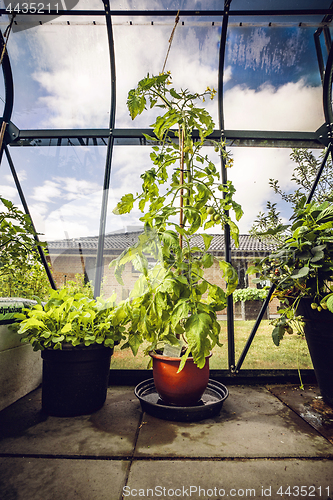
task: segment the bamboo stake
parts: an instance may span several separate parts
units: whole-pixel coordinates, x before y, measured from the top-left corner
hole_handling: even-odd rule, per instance
[[[180,183],[181,187],[180,192],[180,227],[183,228],[184,226],[183,203],[183,194],[184,172],[184,128],[179,126],[179,140],[180,162]],[[182,250],[183,246],[183,239],[182,234],[179,234],[179,239],[180,247]]]

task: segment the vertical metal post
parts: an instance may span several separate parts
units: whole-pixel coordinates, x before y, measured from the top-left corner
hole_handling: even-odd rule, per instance
[[[104,4],[108,37],[110,61],[111,79],[111,98],[110,121],[109,125],[110,133],[108,140],[103,189],[103,193],[100,220],[98,244],[96,262],[96,268],[94,288],[94,297],[100,296],[102,278],[103,276],[103,262],[104,246],[106,222],[109,190],[110,186],[111,166],[114,141],[113,132],[115,121],[116,97],[116,83],[115,60],[113,35],[112,24],[110,13],[110,5],[109,0],[104,0]]]
[[[329,53],[331,49],[331,36],[330,31],[328,26],[323,26],[325,27],[320,27],[315,31],[314,36],[315,46],[318,60],[319,70],[321,77],[322,85],[324,81],[325,71],[325,66],[323,57],[322,52],[320,40],[320,36],[323,31],[324,35],[324,38],[327,51]],[[322,21],[324,23],[330,24],[332,20],[332,15],[325,15]],[[333,6],[333,2],[331,2],[330,8],[331,10]]]
[[[329,53],[331,49],[332,41],[331,37],[330,30],[326,25],[323,29],[324,36],[326,48],[327,49],[327,53]]]
[[[5,135],[6,129],[11,117],[13,108],[14,93],[12,72],[10,63],[5,43],[1,30],[0,31],[0,52],[2,55],[2,59],[1,63],[3,72],[4,79],[5,93],[5,104],[3,116],[1,125],[0,138],[0,165],[2,158],[4,149],[5,139]]]
[[[224,122],[223,99],[223,80],[225,56],[227,32],[229,11],[231,0],[225,0],[220,43],[218,76],[218,104],[219,126],[222,140],[224,137]],[[228,295],[227,302],[227,322],[228,344],[228,362],[230,371],[234,371],[235,361],[235,352],[234,329],[234,320],[233,297]],[[226,225],[224,231],[225,257],[226,262],[231,262],[231,250],[230,229],[229,225]],[[221,176],[223,185],[227,183],[227,171],[223,157],[221,155]]]
[[[321,79],[322,85],[324,81],[324,77],[325,69],[322,51],[320,41],[321,28],[315,31],[314,37],[315,45],[317,57]]]

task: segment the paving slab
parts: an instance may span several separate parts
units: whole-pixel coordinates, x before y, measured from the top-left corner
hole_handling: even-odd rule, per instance
[[[164,460],[154,461],[139,461],[132,464],[127,484],[123,489],[124,499],[132,500],[139,497],[147,499],[159,498],[166,499],[178,498],[196,500],[221,500],[225,498],[243,498],[279,500],[289,498],[298,498],[327,500],[333,497],[333,461],[325,460],[277,460],[250,460],[214,461],[208,460],[192,461],[186,460],[168,461]]]
[[[129,462],[104,460],[83,460],[20,458],[7,457],[9,458],[0,458],[0,500],[120,500],[124,483],[128,472]]]
[[[333,446],[305,421],[262,386],[230,386],[229,391],[230,395],[224,403],[220,415],[214,418],[192,423],[170,422],[144,414],[135,452],[135,457],[253,457],[257,458],[266,457],[333,457]]]
[[[301,388],[299,385],[289,384],[282,385],[271,385],[267,386],[268,390],[292,409],[327,439],[333,444],[333,408],[325,403],[321,396],[319,388],[317,385],[306,385]]]
[[[107,399],[102,409],[90,415],[67,418],[54,417],[48,416],[41,411],[41,389],[37,390],[4,410],[0,414],[0,453],[59,456],[71,456],[120,457],[132,455],[135,444],[137,430],[141,417],[141,410],[132,388],[110,387],[108,390]]]

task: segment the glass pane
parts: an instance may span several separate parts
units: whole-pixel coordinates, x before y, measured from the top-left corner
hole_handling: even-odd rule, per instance
[[[259,369],[307,369],[312,368],[312,365],[305,337],[301,337],[296,334],[287,335],[279,347],[275,346],[272,340],[271,333],[273,328],[267,319],[262,321],[247,355],[241,369],[261,370]],[[254,326],[254,321],[236,319],[235,324],[235,352],[237,361]],[[227,369],[227,336],[226,332],[227,328],[225,319],[221,323],[222,333],[221,338],[222,348],[215,347],[210,363],[210,368],[215,369]]]
[[[324,120],[322,105],[322,89],[313,36],[314,30],[309,28],[269,28],[257,27],[247,28],[239,27],[230,29],[228,37],[225,72],[224,104],[225,112],[225,129],[278,130],[303,131],[315,131],[323,124]]]
[[[281,197],[275,193],[269,185],[269,179],[277,179],[282,190],[288,194],[294,191],[297,186],[291,179],[296,163],[290,156],[293,150],[270,148],[232,148],[234,166],[228,170],[228,177],[236,187],[235,200],[241,204],[245,213],[238,225],[240,229],[240,247],[232,250],[232,261],[238,273],[241,287],[249,287],[256,288],[252,276],[246,275],[246,270],[256,257],[263,257],[267,251],[267,243],[249,239],[249,231],[259,212],[265,210],[267,201],[276,203],[284,222],[287,223],[292,211],[290,204],[281,201]],[[295,334],[287,337],[278,349],[274,344],[271,337],[272,328],[266,315],[265,316],[242,368],[255,369],[312,368],[305,340]],[[137,192],[140,174],[149,163],[144,166],[144,161],[150,162],[145,153],[140,154],[140,150],[146,151],[146,148],[126,148],[118,147],[116,151],[112,182],[114,193],[120,197],[127,192]],[[248,311],[249,304],[242,306],[239,301],[235,306],[235,329],[236,359],[240,355],[248,338],[262,303],[251,307],[257,307],[254,317]],[[108,219],[119,231],[118,235],[110,235],[110,241],[117,241],[119,245],[118,252],[114,252],[114,257],[123,250],[126,244],[136,241],[139,227],[134,226],[140,222],[133,217],[140,214],[134,211],[132,216],[116,216],[109,214]],[[132,353],[116,349],[111,365],[114,369],[135,368],[146,368],[148,361],[141,350],[137,358],[132,357]],[[221,341],[225,347],[216,347],[211,362],[211,368],[228,369],[227,352],[226,310],[219,312],[221,323]],[[124,276],[124,287],[119,286],[110,274],[110,278],[117,288],[119,298],[126,298],[131,290],[138,275],[132,265],[127,265]],[[214,255],[221,259],[224,259],[224,239],[222,234],[216,234],[213,241]],[[223,286],[223,281],[218,267],[207,270],[205,277],[209,281]],[[279,301],[275,298],[269,305],[269,319],[276,317]],[[123,231],[117,223],[117,218],[124,219]],[[319,156],[320,150],[314,152],[315,157]],[[133,223],[132,227],[126,227],[127,223]],[[214,158],[217,167],[218,159]]]
[[[126,108],[127,95],[129,90],[136,87],[138,81],[145,77],[147,73],[158,75],[162,70],[167,53],[172,25],[143,25],[114,26],[115,51],[117,74],[117,105],[116,128],[148,128],[159,112],[158,107],[147,111],[132,121]],[[175,32],[165,71],[171,71],[173,85],[175,89],[187,88],[196,92],[203,92],[207,86],[217,89],[218,46],[220,37],[220,28],[216,26],[200,26],[186,27],[186,21],[184,26],[178,26]],[[217,98],[213,101],[207,101],[205,105],[212,115],[217,124]]]
[[[140,0],[121,0],[116,3],[111,4],[111,9],[120,10],[144,10],[148,8],[150,10],[167,10],[178,11],[178,9],[183,10],[191,10],[195,9],[197,11],[204,10],[202,9],[209,10],[216,9],[221,10],[221,2],[218,0],[205,0],[205,2],[199,2],[196,0],[186,0],[176,1],[160,0],[151,2],[148,6]]]
[[[58,147],[11,148],[10,152],[37,231],[41,233],[40,239],[48,242],[48,249],[53,273],[57,286],[62,286],[66,281],[75,279],[76,275],[81,275],[82,280],[93,281],[95,276],[97,240],[99,228],[106,148],[102,147]],[[2,174],[1,181],[4,191],[15,194],[15,189],[11,180],[11,175]],[[12,201],[17,201],[19,197],[15,196]]]
[[[232,0],[231,9],[240,10],[244,9],[253,10],[280,10],[303,9],[319,9],[330,8],[330,0],[263,0],[257,0],[254,2],[251,0]]]
[[[46,25],[11,34],[7,45],[12,67],[15,91],[12,121],[19,129],[72,128],[107,128],[109,124],[110,102],[110,68],[106,26],[70,25],[65,24],[56,26]]]

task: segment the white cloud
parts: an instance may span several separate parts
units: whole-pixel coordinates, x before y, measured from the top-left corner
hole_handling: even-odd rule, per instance
[[[3,198],[8,199],[14,203],[15,204],[17,204],[17,202],[15,201],[18,197],[18,195],[16,187],[14,186],[3,184],[1,184],[0,187],[0,194]]]
[[[54,201],[53,199],[60,196],[61,194],[61,190],[59,186],[56,182],[50,180],[46,180],[43,185],[37,186],[33,189],[33,193],[32,198],[38,201],[39,202],[44,202],[49,203]]]
[[[324,122],[324,118],[322,108],[322,89],[319,87],[313,87],[307,86],[303,80],[293,83],[288,83],[282,86],[277,89],[269,85],[264,85],[257,91],[238,85],[226,91],[224,100],[225,114],[225,123],[226,129],[263,130],[313,131],[320,127]]]

